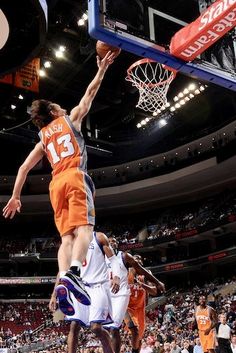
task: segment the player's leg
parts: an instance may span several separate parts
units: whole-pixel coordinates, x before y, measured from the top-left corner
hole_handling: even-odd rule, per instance
[[[102,325],[103,324],[109,323],[113,320],[111,319],[112,311],[112,306],[111,301],[110,286],[109,282],[87,288],[91,298],[91,305],[87,308],[89,308],[89,320],[91,329],[99,339],[101,341],[104,353],[114,353],[111,342],[111,339],[109,333]]]
[[[68,337],[68,353],[76,353],[77,348],[78,344],[78,334],[81,327],[86,327],[89,321],[89,306],[86,306],[78,302],[76,298],[71,293],[71,297],[73,305],[74,313],[73,315],[69,315],[65,317],[65,320],[71,322],[70,329]]]
[[[126,313],[125,316],[125,321],[127,326],[130,331],[131,335],[131,339],[132,353],[137,353],[139,352],[140,344],[139,331],[137,319],[134,314],[134,313],[131,312],[130,308],[129,308]]]
[[[68,188],[67,194],[68,198],[69,220],[70,227],[74,227],[75,240],[73,244],[71,261],[70,268],[73,272],[79,271],[86,256],[88,249],[89,245],[92,240],[93,227],[95,223],[94,196],[93,198],[94,191],[94,187],[90,177],[89,177],[84,173],[76,171],[70,177],[70,184]]]
[[[60,277],[64,275],[69,268],[71,261],[72,251],[74,239],[73,230],[74,232],[74,227],[70,227],[69,222],[69,214],[68,203],[66,199],[65,192],[64,177],[57,177],[51,181],[49,190],[50,192],[50,198],[51,202],[54,212],[54,220],[57,228],[61,236],[61,244],[58,251],[58,264],[60,275]]]
[[[93,229],[93,225],[83,225],[85,226],[80,226],[76,228],[74,232],[75,236],[72,251],[71,268],[75,266],[76,267],[75,271],[78,271],[78,267],[80,268],[82,264],[85,260],[89,245],[92,240]]]
[[[115,353],[120,353],[121,347],[121,342],[120,329],[118,328],[112,328],[110,329],[111,337],[111,341],[112,347]]]
[[[130,327],[131,337],[132,353],[138,353],[140,349],[140,343],[138,327],[136,326],[132,326],[134,327]]]
[[[67,342],[68,346],[68,353],[75,353],[77,352],[78,340],[78,335],[80,330],[80,326],[78,322],[72,321],[70,325],[70,330],[68,336]]]
[[[90,298],[79,276],[79,271],[85,258],[89,245],[92,239],[93,226],[87,225],[81,226],[76,228],[75,233],[75,239],[73,244],[72,255],[72,259],[71,263],[70,270],[60,278],[60,284],[66,287],[69,291],[73,293],[77,300],[79,300],[82,304],[86,305],[90,305]]]
[[[207,342],[207,335],[206,337],[203,331],[199,331],[199,336],[203,352],[206,353],[208,353]]]
[[[91,329],[93,332],[101,342],[103,349],[104,353],[114,353],[111,343],[111,341],[109,333],[104,329],[100,323],[91,323]]]
[[[124,319],[125,313],[126,313],[129,301],[129,295],[126,295],[122,296],[113,296],[111,297],[112,303],[112,313],[113,323],[104,327],[110,329],[112,345],[113,349],[115,353],[120,353],[121,347],[121,345],[120,328]]]
[[[74,235],[72,234],[66,234],[61,237],[61,244],[58,251],[58,263],[60,275],[60,277],[64,275],[68,270],[70,266],[71,260],[72,251],[74,239]]]
[[[81,280],[79,277],[79,271],[84,260],[85,260],[89,245],[92,239],[93,227],[95,222],[95,218],[93,194],[93,188],[90,187],[89,180],[85,174],[76,170],[70,175],[69,183],[66,186],[67,204],[68,202],[68,223],[70,228],[74,227],[74,232],[75,238],[73,244],[70,267],[70,271],[65,274],[61,279],[61,281],[75,296],[77,300],[86,305],[90,305],[90,299],[82,284]]]
[[[216,334],[215,330],[211,330],[211,332],[206,337],[206,343],[207,351],[210,353],[215,353],[216,341]]]

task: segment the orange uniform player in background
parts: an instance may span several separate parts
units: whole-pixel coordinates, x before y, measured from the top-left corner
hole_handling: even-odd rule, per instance
[[[125,322],[127,326],[131,333],[132,353],[138,353],[141,347],[141,343],[145,330],[145,308],[147,303],[148,295],[156,296],[159,289],[161,292],[165,291],[165,287],[163,283],[159,281],[148,271],[147,275],[138,275],[134,267],[129,269],[128,281],[130,288],[131,292],[128,306],[125,318]],[[143,265],[142,259],[140,255],[134,255],[133,257],[139,265]],[[149,282],[149,284],[145,284],[144,279],[150,276],[155,280],[153,282]]]
[[[144,282],[144,276],[137,276],[137,280],[133,269],[130,269],[128,277],[128,282],[130,286],[130,298],[127,310],[127,314],[126,319],[128,322],[127,318],[129,318],[129,329],[132,321],[133,325],[137,327],[138,329],[138,333],[140,341],[143,337],[145,329],[145,308],[147,300],[147,293],[145,289],[138,283],[141,282],[145,283]],[[139,282],[137,282],[138,279]]]
[[[217,316],[215,310],[211,307],[207,305],[206,304],[206,297],[203,295],[199,297],[199,306],[197,306],[195,313],[195,317],[199,333],[199,336],[202,348],[204,353],[206,352],[213,353],[215,352],[216,340],[216,332],[215,328],[218,320],[217,321]]]

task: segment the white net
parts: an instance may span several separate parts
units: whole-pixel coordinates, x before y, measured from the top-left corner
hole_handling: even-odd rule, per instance
[[[133,86],[137,87],[139,91],[139,100],[136,106],[137,107],[146,111],[159,113],[167,103],[167,94],[170,84],[175,77],[175,73],[170,69],[166,68],[161,64],[151,60],[147,59],[143,59],[135,63],[128,69],[127,74],[126,80],[131,82]]]

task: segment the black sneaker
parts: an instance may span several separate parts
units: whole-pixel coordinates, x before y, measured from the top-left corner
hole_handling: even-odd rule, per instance
[[[69,291],[65,285],[59,284],[56,288],[56,295],[58,299],[59,309],[67,316],[72,316],[75,314],[75,310],[74,309],[73,304]]]
[[[76,299],[80,302],[85,305],[90,305],[91,303],[90,297],[89,295],[84,288],[84,286],[80,277],[76,276],[75,274],[70,271],[68,271],[65,275],[60,278],[59,284],[65,286],[69,291],[73,293]]]

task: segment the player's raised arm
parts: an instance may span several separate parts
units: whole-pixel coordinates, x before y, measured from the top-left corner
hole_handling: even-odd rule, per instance
[[[96,75],[87,88],[87,89],[78,106],[74,107],[70,113],[70,117],[71,121],[75,123],[75,122],[80,123],[84,117],[89,111],[92,103],[97,93],[102,81],[105,74],[110,64],[112,64],[114,59],[114,54],[113,54],[109,51],[106,55],[102,60],[97,55],[97,62],[98,70]]]
[[[21,208],[21,204],[20,197],[23,185],[24,185],[27,175],[32,168],[41,160],[44,154],[43,148],[41,142],[40,142],[36,144],[36,145],[24,162],[20,167],[18,171],[14,186],[13,192],[11,197],[7,204],[3,209],[3,216],[6,218],[10,217],[12,219],[17,211],[19,213]]]
[[[117,293],[119,291],[120,287],[120,276],[121,278],[120,270],[120,266],[117,258],[114,252],[109,243],[109,241],[106,235],[103,233],[98,232],[97,235],[97,237],[100,243],[103,247],[103,250],[104,252],[111,264],[112,276],[111,290],[113,293]]]
[[[157,290],[161,292],[165,292],[165,285],[150,273],[143,267],[142,267],[134,257],[128,253],[125,253],[124,258],[125,256],[125,260],[129,267],[130,267],[134,268],[137,274],[142,275],[146,278],[145,279],[154,284]],[[150,289],[152,292],[152,289],[147,287],[153,287],[151,286],[145,285],[147,290]],[[154,292],[153,293],[155,296]]]

